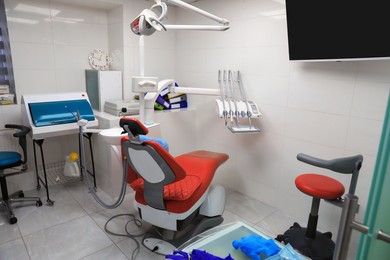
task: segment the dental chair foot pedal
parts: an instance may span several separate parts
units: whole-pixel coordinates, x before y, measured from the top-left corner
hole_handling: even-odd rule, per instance
[[[157,238],[148,237],[148,234],[144,235],[143,244],[149,250],[158,254],[165,255],[172,254],[173,251],[176,250],[176,247],[168,242],[161,239]]]

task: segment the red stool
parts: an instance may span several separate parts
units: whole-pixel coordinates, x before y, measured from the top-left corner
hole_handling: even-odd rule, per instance
[[[283,235],[279,235],[275,239],[286,244],[290,243],[298,251],[314,260],[332,259],[335,245],[332,239],[332,233],[328,232],[322,233],[317,231],[318,216],[320,201],[322,199],[342,207],[343,201],[342,196],[345,191],[344,185],[335,179],[323,175],[310,173],[298,176],[295,180],[296,187],[302,192],[312,197],[312,204],[307,226],[306,228],[302,228],[298,223],[294,223]],[[323,160],[303,154],[298,154],[297,159],[303,162],[322,168],[328,169],[339,173],[348,174],[352,174],[349,192],[349,194],[354,194],[356,187],[359,171],[362,165],[363,157],[360,155],[349,157],[330,160]]]

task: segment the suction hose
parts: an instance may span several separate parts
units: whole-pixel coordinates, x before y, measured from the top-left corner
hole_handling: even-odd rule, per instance
[[[126,163],[126,161],[124,162],[123,171],[122,184],[120,192],[117,200],[112,204],[111,205],[104,202],[97,194],[91,182],[87,172],[86,161],[85,156],[84,137],[83,139],[84,133],[84,128],[88,122],[87,120],[83,119],[78,119],[77,123],[79,127],[79,136],[80,150],[81,154],[80,157],[82,165],[82,173],[84,177],[87,181],[88,187],[92,195],[97,202],[103,207],[109,209],[113,209],[118,207],[123,201],[126,193],[127,177],[127,167],[125,167]]]

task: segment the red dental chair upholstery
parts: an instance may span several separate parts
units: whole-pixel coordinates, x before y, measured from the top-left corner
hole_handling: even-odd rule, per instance
[[[308,173],[297,176],[295,180],[296,187],[302,192],[312,197],[312,203],[311,210],[308,221],[307,228],[302,228],[298,223],[294,223],[283,235],[278,235],[276,239],[287,244],[289,243],[298,251],[314,260],[332,260],[335,245],[332,239],[332,232],[321,233],[317,231],[318,214],[319,210],[320,200],[323,199],[335,205],[342,206],[343,202],[342,197],[345,191],[344,185],[339,181],[324,175]],[[325,160],[317,158],[304,154],[298,154],[297,159],[308,164],[343,174],[352,174],[348,193],[353,195],[355,193],[359,172],[361,168],[364,156],[360,155],[349,157],[330,160]]]
[[[128,177],[128,182],[135,191],[135,198],[140,217],[147,222],[153,225],[156,232],[152,236],[160,237],[161,240],[144,239],[144,245],[154,251],[158,251],[167,245],[161,244],[167,241],[175,247],[181,244],[191,237],[209,228],[220,224],[223,220],[221,216],[223,212],[225,200],[225,193],[223,187],[210,185],[217,168],[229,158],[227,154],[199,150],[174,157],[159,144],[154,141],[141,141],[138,135],[146,135],[149,131],[141,122],[132,118],[122,118],[119,124],[130,134],[122,139],[122,148],[129,166]],[[157,241],[148,246],[145,242]]]

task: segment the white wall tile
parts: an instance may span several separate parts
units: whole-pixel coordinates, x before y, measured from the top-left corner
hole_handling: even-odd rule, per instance
[[[55,65],[55,70],[73,69],[77,69],[82,70],[87,69],[91,69],[88,58],[89,55],[92,50],[89,46],[85,46],[63,45],[54,45]]]
[[[350,112],[354,90],[354,81],[348,81],[332,80],[325,78],[321,80],[312,78],[302,77],[291,77],[290,82],[288,106],[294,108],[299,108],[314,111],[337,114],[344,115],[348,115]]]
[[[351,113],[352,116],[376,120],[383,120],[384,118],[387,103],[389,94],[390,86],[388,83],[359,82],[357,82],[354,94]]]
[[[262,104],[264,103],[259,103],[261,112],[262,114],[259,120],[255,121],[259,121],[259,125],[262,132],[275,134],[283,136],[284,135],[286,130],[285,126],[286,120],[286,109],[282,107],[270,105]]]
[[[242,71],[244,71],[248,74],[251,74],[267,76],[289,76],[290,70],[290,64],[288,60],[288,51],[286,46],[265,46],[267,47],[243,48],[243,67]]]
[[[56,84],[55,84],[57,93],[58,92],[82,92],[86,91],[85,72],[85,70],[79,69],[65,69],[61,70],[56,70]]]
[[[375,156],[377,152],[381,133],[382,129],[383,122],[374,120],[363,119],[359,118],[354,118],[352,117],[349,122],[348,131],[346,146],[348,150],[373,156]]]
[[[277,188],[280,182],[281,166],[284,164],[283,157],[284,137],[277,135],[265,133],[259,133],[261,134],[245,135],[241,135],[237,146],[238,152],[237,164],[240,165],[239,171],[242,172],[242,176],[247,176],[256,181],[270,187]]]
[[[15,69],[14,71],[16,90],[17,95],[18,93],[18,99],[20,102],[20,96],[24,94],[51,93],[56,92],[55,71],[54,69],[41,70]]]
[[[247,75],[245,71],[242,71],[243,86],[246,92],[247,98],[256,102],[260,109],[262,108],[263,104],[267,105],[271,105],[283,107],[287,107],[288,98],[289,92],[289,77],[270,76],[266,76],[251,74]]]
[[[24,43],[21,42],[13,42],[11,48],[14,69],[29,69],[33,70],[40,69],[52,69],[54,66],[54,57],[53,46],[49,44]]]
[[[240,70],[242,64],[242,60],[241,56],[242,56],[240,48],[224,48],[222,49],[207,49],[205,53],[205,62],[202,66],[203,69],[211,73],[217,74],[217,70],[236,70],[234,71]]]
[[[107,22],[109,25],[117,23],[122,23],[123,21],[123,6],[118,6],[118,7],[108,10],[108,18]]]
[[[96,24],[80,22],[76,23],[68,23],[54,20],[52,23],[53,36],[53,40],[55,44],[64,45],[72,45],[87,46],[92,49],[99,48],[107,52],[107,24]]]
[[[178,50],[176,53],[176,62],[175,66],[181,70],[183,71],[194,72],[203,72],[203,66],[205,66],[206,62],[206,51],[202,49],[181,49],[183,50]]]
[[[359,63],[352,61],[348,61],[346,62],[291,62],[291,75],[297,77],[322,80],[326,79],[331,80],[340,80],[355,81]]]
[[[359,62],[358,67],[358,73],[357,80],[360,81],[384,82],[389,83],[390,81],[390,61],[388,60],[379,60],[375,61],[365,61]]]
[[[344,148],[348,127],[348,117],[336,115],[328,114],[296,109],[287,109],[286,131],[286,135],[294,138],[338,148]]]
[[[51,15],[53,20],[60,21],[67,23],[82,23],[101,24],[106,25],[108,21],[108,12],[105,10],[94,8],[81,6],[81,5],[66,4],[62,2],[51,1],[50,5],[51,11]]]
[[[51,22],[40,17],[30,16],[19,16],[11,19],[9,17],[7,24],[8,24],[10,40],[12,42],[21,42],[36,43],[51,44],[52,42],[51,33]],[[35,24],[32,24],[21,22],[17,19],[26,19]]]

